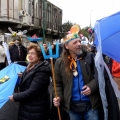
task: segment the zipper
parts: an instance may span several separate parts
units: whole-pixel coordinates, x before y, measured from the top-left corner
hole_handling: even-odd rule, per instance
[[[80,97],[80,102],[82,100],[81,97],[80,84],[79,71],[77,66],[78,74],[78,90]],[[76,61],[79,62],[81,61]]]

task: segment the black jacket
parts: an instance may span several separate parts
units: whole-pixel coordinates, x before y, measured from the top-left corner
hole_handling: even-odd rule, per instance
[[[108,120],[120,120],[120,113],[119,106],[115,93],[110,81],[109,76],[108,78],[108,74],[105,69],[105,76],[104,74],[105,80],[105,85],[106,83],[105,88],[106,94],[108,105]]]
[[[10,47],[9,52],[10,50],[10,57],[12,62],[19,61],[26,61],[27,51],[27,49],[22,45],[18,46],[20,47],[20,54],[19,56],[19,51],[17,46],[16,45],[12,45],[14,46]]]
[[[24,72],[20,82],[20,92],[13,95],[13,97],[16,102],[20,102],[20,105],[18,115],[18,120],[48,120],[50,109],[50,101],[48,89],[49,82],[49,78],[51,74],[51,69],[47,61],[44,61],[37,65],[30,71],[28,73]]]

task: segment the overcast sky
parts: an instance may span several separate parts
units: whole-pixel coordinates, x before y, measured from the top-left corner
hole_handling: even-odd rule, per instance
[[[63,23],[69,20],[70,21],[73,23],[77,23],[78,24],[82,27],[85,27],[90,25],[90,15],[91,17],[91,21],[92,27],[94,27],[95,21],[102,18],[112,14],[116,12],[120,11],[120,0],[47,0],[49,1],[63,10]]]

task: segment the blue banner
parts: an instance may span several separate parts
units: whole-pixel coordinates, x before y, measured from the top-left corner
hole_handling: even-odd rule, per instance
[[[18,77],[18,73],[21,72],[23,72],[24,71],[26,67],[13,63],[11,64],[2,70],[0,72],[0,109],[9,99],[8,95],[9,96],[11,96],[13,93]]]
[[[116,22],[116,21],[120,21],[120,11],[116,13],[109,16],[96,21],[96,23],[94,27],[95,34],[95,38],[94,43],[97,47],[97,51],[98,49],[98,45],[100,44],[101,49],[102,53],[108,56],[114,60],[117,60],[115,61],[120,62],[120,53],[119,55],[120,47],[120,22]],[[99,29],[98,27],[99,25]]]

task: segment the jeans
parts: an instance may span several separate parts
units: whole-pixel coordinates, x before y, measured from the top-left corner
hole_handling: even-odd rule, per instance
[[[88,111],[84,113],[80,113],[76,112],[70,110],[69,113],[70,120],[99,120],[98,111],[99,110],[95,110],[89,109]]]

